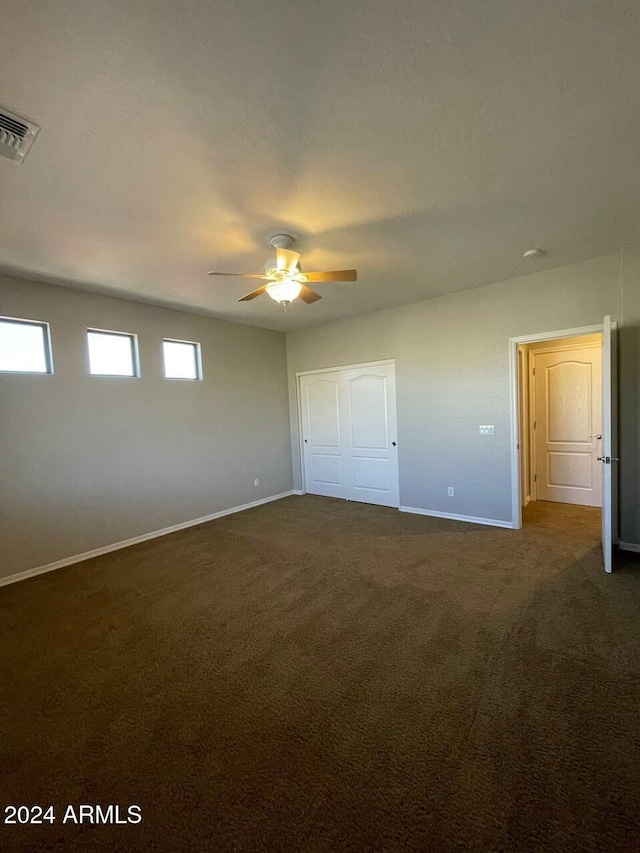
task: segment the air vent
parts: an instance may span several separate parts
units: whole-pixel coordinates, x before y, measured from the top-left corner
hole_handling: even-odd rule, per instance
[[[40,129],[38,125],[5,109],[0,106],[0,155],[8,158],[17,163],[21,163],[34,141]]]

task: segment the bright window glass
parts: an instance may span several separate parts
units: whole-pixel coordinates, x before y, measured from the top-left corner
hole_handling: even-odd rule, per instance
[[[49,354],[48,326],[42,323],[7,319],[3,318],[0,321],[0,371],[11,372],[42,373],[51,373]]]
[[[94,375],[132,377],[137,376],[135,337],[128,334],[88,330],[88,345],[89,351],[90,373]]]
[[[163,346],[165,377],[169,379],[185,379],[196,380],[201,378],[200,369],[199,344],[195,343],[170,340],[163,340]]]

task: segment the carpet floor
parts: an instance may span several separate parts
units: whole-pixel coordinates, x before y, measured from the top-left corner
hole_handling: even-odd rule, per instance
[[[517,532],[404,514],[388,509],[304,495],[289,498],[0,589],[0,805],[54,805],[54,824],[0,826],[2,850],[313,851],[640,851],[640,565],[630,556],[611,577],[601,571],[598,510],[537,502],[526,509],[524,529]],[[63,823],[67,805],[119,805],[121,820],[132,803],[141,807],[142,823],[121,825]]]

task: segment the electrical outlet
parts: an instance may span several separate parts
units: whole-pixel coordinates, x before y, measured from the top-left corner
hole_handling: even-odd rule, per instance
[[[495,429],[494,425],[479,425],[479,435],[495,435]]]
[[[259,479],[257,478],[255,479],[254,480],[254,487],[258,487],[259,485]]]
[[[454,487],[450,486],[448,488],[448,496],[450,497],[454,497]]]

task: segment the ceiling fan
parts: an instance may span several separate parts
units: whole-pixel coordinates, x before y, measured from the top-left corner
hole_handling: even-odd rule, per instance
[[[273,300],[286,306],[299,296],[307,305],[319,300],[321,296],[307,286],[307,282],[344,282],[357,280],[357,273],[356,269],[346,270],[303,273],[299,263],[301,255],[291,250],[294,240],[290,235],[280,234],[271,237],[270,244],[275,249],[276,257],[265,264],[265,274],[228,273],[211,271],[208,275],[239,276],[246,278],[260,279],[266,282],[262,286],[240,298],[238,301],[249,301],[266,292]]]

